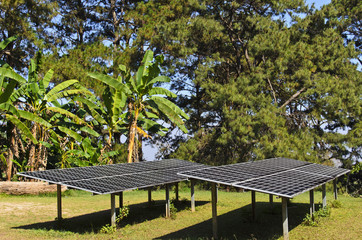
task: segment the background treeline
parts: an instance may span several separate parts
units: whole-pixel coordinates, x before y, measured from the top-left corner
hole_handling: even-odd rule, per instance
[[[156,56],[161,54],[165,57],[162,74],[170,77],[172,84],[165,86],[179,96],[174,102],[188,114],[190,119],[186,121],[187,135],[179,134],[177,130],[167,132],[165,136],[156,135],[151,131],[147,140],[159,148],[158,158],[173,157],[216,165],[280,156],[332,165],[332,159],[339,159],[348,169],[361,158],[362,147],[361,102],[362,84],[360,68],[362,61],[361,49],[362,3],[357,0],[336,0],[318,10],[306,6],[304,1],[281,0],[231,1],[199,1],[195,0],[129,1],[106,0],[70,1],[31,0],[17,1],[4,0],[0,4],[0,38],[3,40],[15,35],[19,37],[1,50],[1,58],[20,75],[28,75],[30,59],[41,51],[38,75],[42,79],[49,69],[55,70],[49,88],[71,79],[79,80],[74,87],[89,91],[102,103],[107,85],[88,75],[89,72],[99,72],[116,78],[122,75],[122,71],[118,66],[123,63],[131,72],[136,72],[147,50],[152,50]],[[84,141],[69,141],[69,134],[61,136],[69,142],[60,146],[43,144],[49,153],[48,167],[53,167],[61,161],[59,151],[82,148]],[[95,136],[89,133],[82,133],[92,147],[101,149],[107,142],[100,131],[95,131],[100,135]],[[125,161],[127,150],[120,140],[120,134],[116,134],[112,140],[118,151],[124,151],[111,161]],[[1,134],[1,150],[5,158],[10,144],[22,139],[12,140],[8,129]],[[69,112],[88,122],[77,101],[66,102]],[[135,149],[141,153],[143,135],[139,134]],[[6,120],[1,120],[2,128],[11,128]],[[176,128],[177,124],[169,124],[170,131]]]

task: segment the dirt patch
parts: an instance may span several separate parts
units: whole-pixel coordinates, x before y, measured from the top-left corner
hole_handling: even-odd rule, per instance
[[[21,213],[30,212],[28,211],[34,209],[38,209],[41,204],[23,202],[21,203],[13,203],[7,202],[1,203],[0,201],[0,206],[4,214],[5,213]]]
[[[40,182],[0,182],[0,193],[2,193],[14,195],[35,194],[56,192],[57,190],[57,185],[54,184],[50,185],[48,183]],[[62,186],[62,191],[65,191],[67,188],[64,186]]]

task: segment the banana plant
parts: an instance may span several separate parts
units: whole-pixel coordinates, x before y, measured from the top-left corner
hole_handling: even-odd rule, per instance
[[[68,80],[56,85],[50,84],[53,74],[53,69],[46,72],[43,78],[39,78],[39,72],[41,55],[37,54],[35,59],[31,59],[27,79],[21,77],[15,74],[16,79],[24,83],[12,93],[9,99],[12,102],[17,102],[19,116],[10,118],[10,120],[20,122],[25,120],[26,124],[30,129],[32,137],[36,140],[28,143],[29,155],[28,160],[28,164],[31,170],[42,168],[46,168],[47,160],[46,147],[43,143],[48,141],[49,136],[49,132],[52,128],[57,127],[57,123],[59,118],[69,119],[67,121],[72,121],[78,124],[87,124],[84,120],[73,113],[61,107],[61,102],[72,96],[79,95],[92,95],[89,91],[80,87],[76,87],[79,81],[75,80]],[[64,132],[64,129],[60,127],[59,130]]]
[[[89,76],[98,80],[104,83],[115,90],[118,94],[125,95],[121,99],[127,103],[127,118],[124,120],[128,122],[128,153],[127,162],[134,162],[133,152],[135,143],[135,136],[139,133],[140,138],[145,137],[150,137],[151,129],[158,128],[157,132],[161,133],[166,130],[165,126],[161,128],[157,120],[165,120],[175,125],[184,132],[187,133],[183,119],[190,119],[181,109],[166,97],[175,98],[178,96],[167,89],[156,86],[159,84],[171,81],[167,76],[160,76],[160,69],[159,65],[163,62],[163,55],[157,56],[154,60],[153,52],[149,50],[145,54],[140,67],[134,75],[123,65],[119,65],[121,75],[116,78],[100,73],[89,73]]]
[[[7,158],[4,165],[6,169],[7,180],[10,181],[11,179],[14,160],[14,155],[18,157],[17,140],[17,133],[16,129],[19,129],[22,135],[27,138],[32,142],[37,143],[36,139],[32,135],[30,130],[23,122],[19,120],[20,114],[18,110],[15,105],[16,103],[10,100],[10,99],[13,94],[16,87],[27,82],[18,74],[4,61],[0,60],[0,103],[0,121],[6,122],[6,132],[8,145]],[[6,48],[8,44],[17,39],[15,37],[11,37],[1,42],[0,43],[0,52]],[[2,158],[4,161],[4,157],[2,154]]]
[[[120,135],[124,133],[126,129],[124,125],[124,117],[122,116],[122,112],[125,107],[125,99],[123,94],[108,87],[107,86],[102,96],[103,101],[98,100],[96,97],[92,96],[86,99],[85,98],[77,97],[74,99],[77,103],[82,105],[82,107],[94,120],[100,127],[103,131],[107,133],[105,148],[104,150],[111,151],[112,149],[112,140],[117,133]]]

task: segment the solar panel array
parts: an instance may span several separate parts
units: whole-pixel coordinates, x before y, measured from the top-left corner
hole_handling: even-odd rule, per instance
[[[18,174],[25,177],[46,181],[51,183],[64,185],[73,188],[87,191],[98,194],[104,194],[115,193],[127,190],[155,186],[187,180],[187,177],[176,174],[179,172],[193,170],[207,167],[204,165],[176,159],[166,159],[164,160],[143,162],[122,164],[116,164],[97,166],[47,170],[43,171],[23,172]]]
[[[234,164],[182,172],[179,175],[191,178],[238,187],[240,188],[262,192],[290,198],[321,185],[349,172],[347,169],[333,167],[285,158],[273,158],[258,161]]]

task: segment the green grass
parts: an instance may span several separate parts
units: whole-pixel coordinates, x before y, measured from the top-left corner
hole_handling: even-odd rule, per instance
[[[56,216],[56,194],[37,196],[16,196],[0,195],[0,239],[132,239],[212,239],[210,191],[196,190],[196,212],[192,213],[189,208],[190,204],[190,196],[189,189],[185,188],[180,191],[180,199],[187,199],[178,204],[174,204],[177,210],[175,219],[167,219],[163,217],[165,211],[164,200],[164,190],[154,191],[152,196],[155,203],[150,207],[147,203],[147,191],[133,191],[124,193],[124,204],[129,206],[130,210],[128,218],[122,220],[121,226],[114,233],[104,234],[99,233],[100,229],[110,222],[110,195],[104,195],[93,196],[88,193],[80,191],[68,191],[63,194],[63,220],[60,225],[54,220]],[[219,191],[218,198],[218,208],[219,236],[223,239],[282,239],[281,211],[281,200],[274,198],[273,207],[268,202],[268,194],[256,194],[257,203],[256,208],[256,221],[251,223],[251,216],[250,193],[225,192]],[[331,216],[321,219],[317,227],[305,226],[301,224],[309,210],[309,196],[307,192],[291,200],[288,210],[289,218],[290,239],[358,239],[362,236],[361,223],[362,199],[342,195],[338,196],[342,206],[338,208],[331,208]],[[321,192],[315,192],[315,201],[319,208],[321,200]],[[332,193],[327,193],[327,199],[332,200]]]

